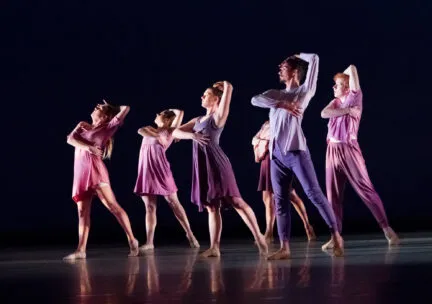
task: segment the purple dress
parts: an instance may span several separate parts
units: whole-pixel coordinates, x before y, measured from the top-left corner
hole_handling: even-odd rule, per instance
[[[169,195],[178,191],[165,153],[165,152],[171,144],[173,140],[171,130],[161,130],[158,137],[144,136],[142,142],[139,158],[138,173],[134,193],[140,196],[149,195]]]
[[[230,207],[230,201],[226,199],[229,197],[241,197],[230,161],[219,145],[219,138],[224,128],[218,128],[212,115],[206,120],[201,123],[201,117],[199,117],[193,129],[196,132],[207,135],[210,139],[208,144],[202,146],[193,141],[193,159],[192,182],[191,201],[199,206],[199,211],[202,211],[204,206],[215,206]]]

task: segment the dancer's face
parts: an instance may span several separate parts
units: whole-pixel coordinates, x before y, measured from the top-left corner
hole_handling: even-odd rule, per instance
[[[108,116],[105,113],[105,108],[106,106],[102,104],[97,104],[92,113],[91,114],[92,119],[99,120],[106,120]]]
[[[284,83],[291,80],[296,77],[297,73],[297,70],[293,69],[287,62],[282,62],[279,66],[279,74],[278,72],[280,82]]]
[[[212,90],[211,89],[207,89],[204,93],[201,98],[202,103],[202,107],[207,108],[211,108],[217,103],[219,98],[213,94]]]
[[[340,98],[347,95],[349,92],[349,86],[344,79],[340,78],[336,78],[335,83],[333,87],[334,95],[334,97],[339,98]]]

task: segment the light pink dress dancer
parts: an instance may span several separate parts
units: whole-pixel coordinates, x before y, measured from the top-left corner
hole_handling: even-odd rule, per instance
[[[183,116],[183,111],[174,109],[170,109],[157,114],[155,121],[157,128],[149,126],[139,129],[138,133],[143,136],[139,159],[138,172],[134,193],[142,197],[146,208],[146,224],[147,240],[146,244],[140,247],[141,251],[154,250],[154,235],[157,221],[156,214],[156,208],[157,196],[163,196],[173,211],[176,217],[185,231],[191,247],[196,248],[200,246],[192,231],[184,209],[179,200],[177,194],[177,188],[165,153],[173,141],[173,132],[181,123]],[[176,132],[177,139],[192,139],[202,144],[207,142],[202,134],[185,132],[178,130]]]
[[[111,187],[108,172],[102,158],[109,158],[112,151],[113,141],[112,137],[122,123],[129,110],[128,106],[115,107],[109,104],[104,101],[104,104],[98,104],[95,108],[91,115],[92,119],[92,124],[85,122],[80,122],[74,130],[67,136],[67,143],[75,147],[74,175],[72,197],[77,204],[79,221],[79,243],[76,251],[63,259],[69,260],[82,259],[86,258],[86,248],[90,225],[90,218],[91,204],[93,196],[97,195],[102,202],[116,218],[124,230],[128,239],[130,250],[129,256],[138,256],[138,242],[133,235],[128,216],[117,202]]]
[[[350,65],[343,73],[339,73],[334,76],[335,85],[333,87],[335,99],[331,101],[328,106],[322,110],[321,117],[329,119],[327,141],[328,145],[326,159],[326,184],[327,196],[332,205],[337,221],[339,231],[341,232],[342,228],[343,206],[342,207],[344,189],[347,181],[348,181],[370,210],[382,229],[390,245],[394,245],[399,244],[399,239],[396,233],[390,228],[384,208],[381,200],[374,188],[368,175],[367,169],[357,139],[362,110],[362,93],[359,82],[357,70],[354,65]],[[327,244],[323,245],[323,249],[327,249],[333,247],[333,242],[331,239]]]

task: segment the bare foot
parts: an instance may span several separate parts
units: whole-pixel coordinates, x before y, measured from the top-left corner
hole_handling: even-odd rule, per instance
[[[308,241],[314,241],[316,240],[316,236],[313,228],[310,224],[309,226],[305,228],[306,230]]]
[[[130,253],[127,255],[130,257],[135,257],[139,255],[139,243],[137,239],[135,239],[129,242],[130,249]]]
[[[263,237],[262,237],[259,243],[256,243],[258,247],[260,255],[265,256],[269,255],[268,254],[268,250],[267,239],[266,239]]]
[[[389,227],[390,228],[385,229],[384,232],[385,236],[388,241],[389,246],[396,246],[400,244],[400,240],[398,236],[393,230],[393,229]]]
[[[200,254],[200,256],[205,258],[214,257],[220,257],[220,250],[217,248],[210,248]]]
[[[335,239],[334,238],[334,242],[333,253],[335,257],[343,257],[344,255],[344,242],[342,238],[343,237],[339,237]]]
[[[78,251],[63,257],[63,260],[70,261],[74,261],[80,259],[86,259],[86,254],[87,253]]]
[[[329,240],[331,241],[329,241],[323,245],[322,246],[322,250],[327,251],[325,250],[333,249],[334,247],[334,242],[333,237]]]
[[[267,257],[267,260],[276,260],[289,259],[291,258],[290,251],[280,248],[282,249],[280,249]]]
[[[187,235],[187,238],[189,242],[191,248],[199,248],[200,246],[199,242],[197,240],[194,235]]]
[[[150,251],[154,250],[154,244],[146,244],[144,245],[140,247],[139,246],[139,251],[143,252],[144,251]]]
[[[274,238],[273,235],[264,235],[264,237],[266,241],[267,244],[272,244],[274,242]]]

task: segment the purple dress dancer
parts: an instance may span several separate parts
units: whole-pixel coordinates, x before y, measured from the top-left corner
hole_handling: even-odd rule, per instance
[[[199,206],[199,211],[203,211],[203,206],[221,206],[225,208],[230,207],[230,200],[226,200],[226,197],[241,197],[230,161],[219,145],[219,139],[224,127],[218,128],[215,123],[213,115],[201,122],[201,117],[198,118],[193,128],[194,132],[200,133],[209,137],[209,141],[207,145],[203,145],[193,142],[193,161],[191,201]]]

